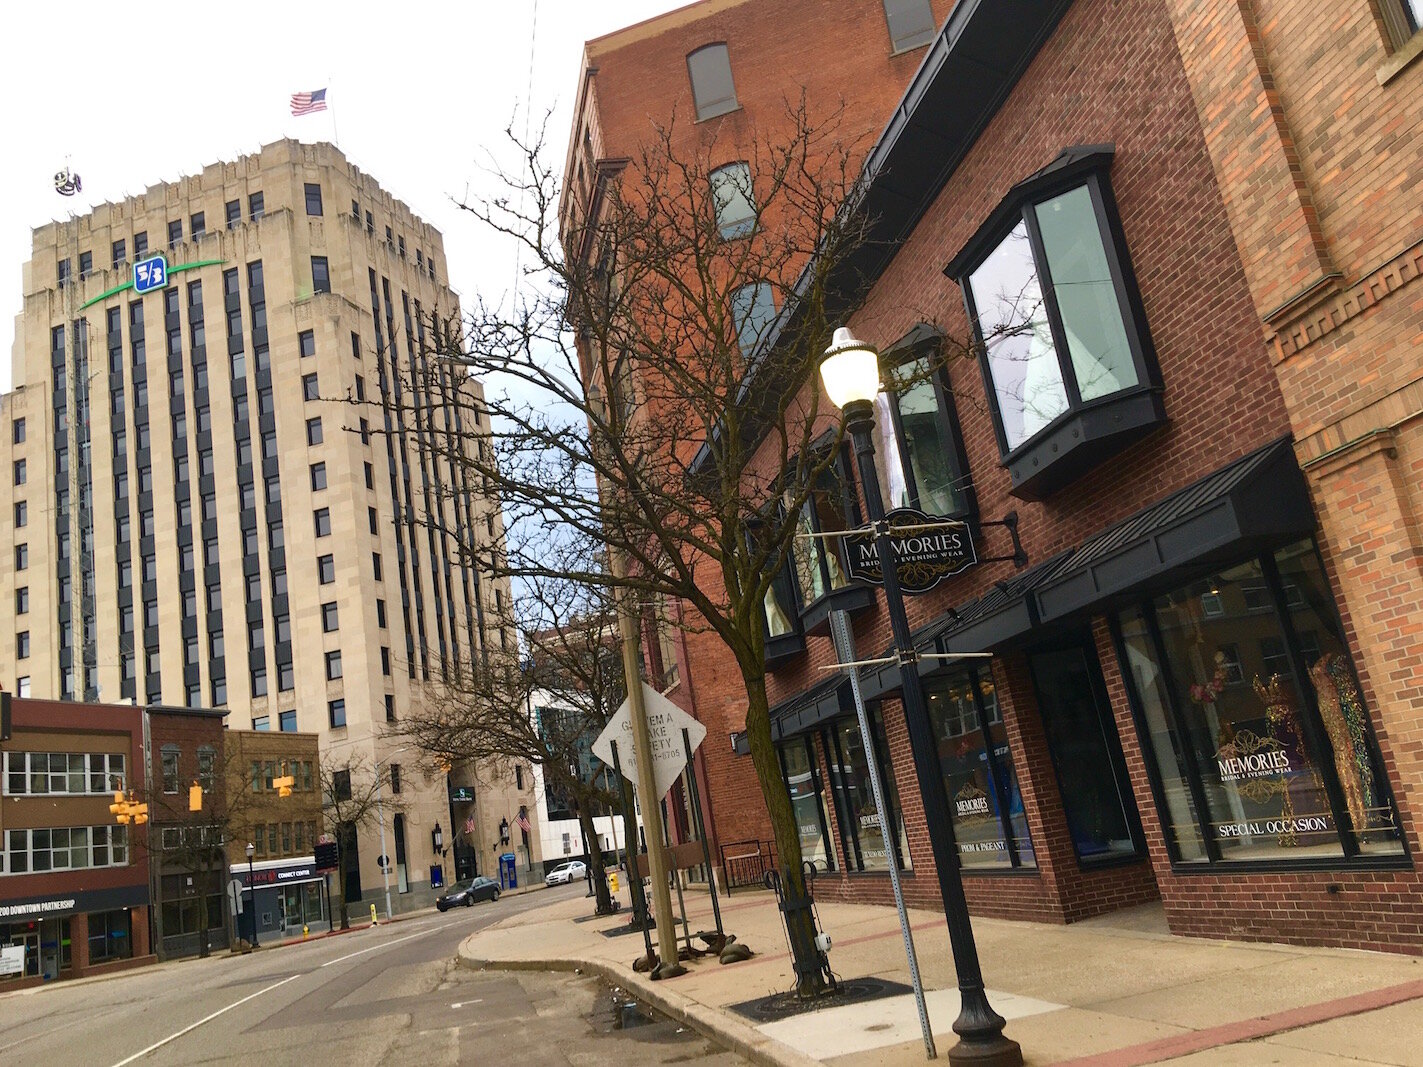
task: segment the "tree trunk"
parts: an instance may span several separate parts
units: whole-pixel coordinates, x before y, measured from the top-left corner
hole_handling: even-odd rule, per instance
[[[578,816],[581,829],[587,848],[591,881],[596,897],[595,913],[599,915],[608,915],[614,912],[611,895],[605,874],[601,845],[597,835],[591,811],[591,806],[586,797],[578,799]]]
[[[787,902],[807,900],[800,839],[794,811],[772,736],[764,672],[747,671],[743,664],[743,675],[748,701],[746,724],[751,757],[766,804],[779,863],[783,891]],[[814,996],[826,988],[820,965],[820,954],[814,943],[815,932],[812,911],[806,907],[784,913],[797,979],[797,993],[801,996]]]
[[[338,846],[338,884],[341,898],[340,919],[340,930],[346,930],[350,929],[347,893],[347,884],[346,849],[339,845],[342,836],[338,830],[337,836]]]
[[[203,864],[199,874],[199,958],[207,958],[210,954],[210,949],[208,936],[209,918],[207,889],[211,886],[211,866],[210,861]]]

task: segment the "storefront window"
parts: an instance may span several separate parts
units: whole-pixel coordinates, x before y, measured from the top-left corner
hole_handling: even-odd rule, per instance
[[[847,718],[835,722],[824,736],[826,750],[831,762],[831,775],[847,870],[888,871],[889,853],[875,804],[863,740],[856,719]],[[891,766],[886,756],[881,715],[877,708],[870,716],[877,758],[884,788],[891,834],[895,837],[901,869],[909,869],[910,861],[898,797]]]
[[[127,909],[107,912],[91,913],[88,917],[88,950],[90,963],[131,958],[132,954],[130,913]]]
[[[962,867],[985,869],[1036,865],[992,678],[986,672],[968,671],[944,677],[925,678],[929,718],[936,738],[944,782],[950,802],[954,831]]]
[[[1313,543],[1306,540],[1226,570],[1155,599],[1147,611],[1127,611],[1119,619],[1134,696],[1150,722],[1154,705],[1175,718],[1164,740],[1152,726],[1150,751],[1173,824],[1195,817],[1201,831],[1173,835],[1182,860],[1200,859],[1198,841],[1203,837],[1213,860],[1286,862],[1401,853],[1402,846],[1391,799],[1332,598]],[[1178,782],[1192,786],[1183,797]]]
[[[811,751],[809,738],[799,738],[779,747],[782,771],[789,790],[804,861],[813,862],[819,871],[828,871],[835,867],[834,853],[827,827],[821,780]]]
[[[1135,830],[1137,814],[1095,653],[1087,643],[1032,653],[1029,660],[1046,737],[1060,787],[1065,815],[1079,862],[1086,864],[1136,857],[1143,850]]]

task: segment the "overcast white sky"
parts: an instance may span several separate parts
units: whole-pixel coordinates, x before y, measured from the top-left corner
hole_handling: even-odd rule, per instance
[[[474,222],[450,201],[480,180],[490,150],[507,159],[502,132],[512,119],[521,130],[531,110],[536,124],[551,107],[550,137],[563,159],[583,41],[677,7],[687,0],[341,0],[328,4],[249,0],[237,3],[86,0],[10,1],[0,19],[0,127],[8,161],[0,171],[0,390],[10,389],[14,319],[21,307],[21,266],[30,257],[31,227],[117,199],[288,136],[307,141],[332,140],[333,123],[346,156],[443,233],[452,286],[467,297],[479,290],[494,298],[513,285],[514,267],[506,251],[487,248]],[[329,112],[294,119],[288,110],[291,93],[328,86]],[[53,175],[67,159],[84,182],[81,195],[64,199],[53,190]]]

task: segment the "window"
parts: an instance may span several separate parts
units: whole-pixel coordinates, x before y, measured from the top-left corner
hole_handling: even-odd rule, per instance
[[[355,392],[357,400],[362,402],[366,401],[365,379],[360,375],[355,375]]]
[[[875,432],[878,437],[875,456],[886,508],[914,507],[933,515],[955,517],[971,515],[972,506],[967,469],[953,401],[938,360],[938,334],[924,326],[911,333],[910,355],[886,373],[886,390],[876,398]],[[892,347],[885,362],[890,366],[897,351]]]
[[[318,378],[316,373],[303,375],[302,380],[303,397],[306,402],[315,401],[319,399],[319,393]]]
[[[687,56],[687,66],[692,88],[698,122],[736,110],[738,106],[727,46],[723,43],[713,43],[698,49]]]
[[[364,476],[365,486],[367,490],[374,490],[374,472],[373,465],[369,462],[364,462]]]
[[[179,749],[172,745],[165,745],[161,751],[161,764],[162,786],[164,794],[176,794],[179,790]]]
[[[305,207],[307,216],[319,216],[323,215],[322,204],[322,192],[320,184],[304,183]]]
[[[1046,169],[1016,187],[946,270],[962,284],[980,343],[980,361],[1001,450],[1017,496],[1039,500],[1164,420],[1152,350],[1106,178],[1113,150],[1094,146],[1068,150]]]
[[[883,0],[892,49],[896,53],[926,44],[933,39],[936,27],[929,0]]]
[[[15,419],[12,424],[12,442],[16,444],[24,443],[26,439],[26,421],[24,417],[20,417]]]
[[[389,764],[390,790],[393,795],[397,795],[401,793],[402,786],[401,777],[401,765],[396,763]]]
[[[383,572],[381,556],[379,553],[372,553],[373,571],[373,576],[376,581],[383,581]]]
[[[325,256],[311,256],[311,262],[313,293],[329,293],[331,290],[328,261]]]
[[[30,653],[30,635],[28,631],[21,631],[16,633],[16,655],[18,659],[24,659],[29,657]]]
[[[379,531],[378,516],[375,508],[368,506],[368,522],[369,530],[372,535],[378,535]]]
[[[834,870],[835,855],[825,811],[823,783],[816,765],[812,739],[805,737],[786,742],[779,749],[782,772],[790,794],[804,860],[813,864],[818,871]]]
[[[711,190],[716,221],[721,238],[732,239],[747,236],[755,229],[756,213],[754,198],[754,189],[748,163],[736,162],[719,168],[710,174]]]
[[[183,236],[183,227],[181,219],[168,221],[168,246],[170,250],[175,248],[182,242]]]
[[[263,217],[265,213],[263,193],[259,191],[249,195],[248,200],[248,204],[249,216],[252,221],[257,221]]]
[[[29,591],[27,586],[20,586],[15,591],[15,610],[16,614],[26,614],[29,610]]]
[[[240,199],[231,201],[225,202],[225,220],[227,229],[232,230],[236,228],[241,224],[242,218],[242,212]]]
[[[93,270],[92,265],[92,252],[88,251],[80,252],[79,259],[79,274],[80,278],[85,278],[91,275]]]
[[[394,702],[394,695],[389,693],[384,694],[385,716],[387,722],[393,722],[397,721]]]
[[[397,243],[398,249],[398,257],[402,259],[406,258],[406,243],[403,235],[398,237]]]
[[[844,718],[836,721],[822,733],[821,740],[832,768],[831,781],[839,818],[846,867],[851,870],[887,870],[890,862],[890,844],[885,838],[874,802],[863,738],[855,718]],[[883,774],[882,781],[886,795],[890,833],[901,869],[908,869],[909,857],[896,784],[892,774]],[[881,714],[877,708],[871,714],[871,727],[878,765],[882,770],[889,767]]]
[[[253,697],[265,696],[268,692],[268,679],[265,667],[259,667],[251,671],[251,692]],[[258,718],[253,719],[253,730],[263,730],[268,729],[266,716],[260,716],[262,725],[258,725]]]
[[[136,258],[144,256],[148,251],[148,240],[146,231],[133,234],[133,251]]]
[[[387,628],[388,624],[387,619],[387,608],[385,600],[377,598],[376,603],[377,624],[379,628]]]
[[[279,732],[293,732],[297,731],[296,711],[293,709],[279,712]]]
[[[333,650],[325,653],[325,662],[326,678],[329,680],[339,680],[342,676],[342,660],[340,650]]]
[[[330,536],[331,532],[331,526],[330,513],[328,508],[321,508],[314,511],[314,517],[315,537],[320,538]]]
[[[750,356],[757,344],[766,334],[776,315],[772,286],[766,282],[758,282],[740,287],[732,296],[732,309],[739,347],[743,355]]]
[[[333,699],[328,702],[328,720],[331,728],[340,728],[346,726],[346,712],[344,699]],[[337,771],[333,777],[333,784],[339,797],[343,792],[341,780],[344,775],[344,790],[345,798],[349,799],[350,786],[349,781],[349,771]]]
[[[374,235],[374,225],[372,212],[367,211],[364,213],[365,221],[365,230],[368,235]]]
[[[368,447],[370,443],[370,435],[369,420],[362,416],[359,420],[359,428],[361,444]]]
[[[1381,0],[1378,6],[1390,38],[1395,48],[1399,48],[1409,41],[1411,37],[1423,28],[1423,0]]]
[[[299,333],[299,352],[301,357],[306,357],[314,355],[315,350],[314,335],[314,331],[307,330]]]
[[[13,474],[14,484],[18,486],[26,484],[27,478],[27,464],[25,459],[14,460],[13,469]]]
[[[126,243],[124,239],[120,238],[112,242],[111,246],[112,266],[116,269],[125,263],[127,258]]]
[[[318,572],[320,584],[332,584],[335,580],[334,555],[323,555],[318,558]]]
[[[27,544],[16,545],[14,550],[15,570],[19,571],[28,569],[28,548]]]
[[[322,625],[323,632],[334,632],[339,628],[338,616],[338,606],[336,602],[326,602],[321,605]]]
[[[380,649],[380,656],[381,672],[383,676],[391,676],[391,659],[389,647],[382,646]]]
[[[1403,854],[1395,808],[1329,585],[1313,541],[1300,541],[1262,557],[1246,560],[1120,613],[1116,620],[1120,655],[1174,864],[1348,862]],[[1221,614],[1206,615],[1201,601],[1208,595],[1218,598]],[[1263,590],[1268,610],[1255,609]],[[1231,674],[1238,673],[1246,684],[1231,685]]]
[[[205,216],[203,212],[196,212],[190,216],[190,238],[195,241],[201,238],[205,235]]]
[[[327,481],[326,468],[324,462],[318,462],[310,465],[310,479],[312,491],[320,491],[327,488]]]
[[[58,261],[57,266],[57,283],[58,287],[63,288],[70,280],[71,267],[69,259],[65,258]],[[56,330],[62,338],[64,328],[57,326]]]
[[[837,461],[820,474],[801,511],[799,519],[800,532],[804,535],[826,533],[853,528],[858,524],[853,485],[844,473],[848,460],[843,452]],[[850,583],[844,568],[838,539],[798,535],[792,549],[796,576],[803,601],[806,605]]]
[[[394,248],[394,238],[393,231],[391,226],[385,226],[385,237],[387,246]]]

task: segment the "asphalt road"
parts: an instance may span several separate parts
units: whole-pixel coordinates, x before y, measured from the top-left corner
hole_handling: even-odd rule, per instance
[[[508,914],[585,892],[581,883],[280,948],[157,965],[99,981],[60,983],[0,996],[0,1063],[110,1066],[214,1064],[276,1065],[447,1064],[649,1065],[693,1061],[727,1067],[745,1062],[665,1020],[619,1029],[626,1016],[612,1008],[606,988],[594,979],[562,974],[472,972],[454,963],[457,945],[465,935]]]

